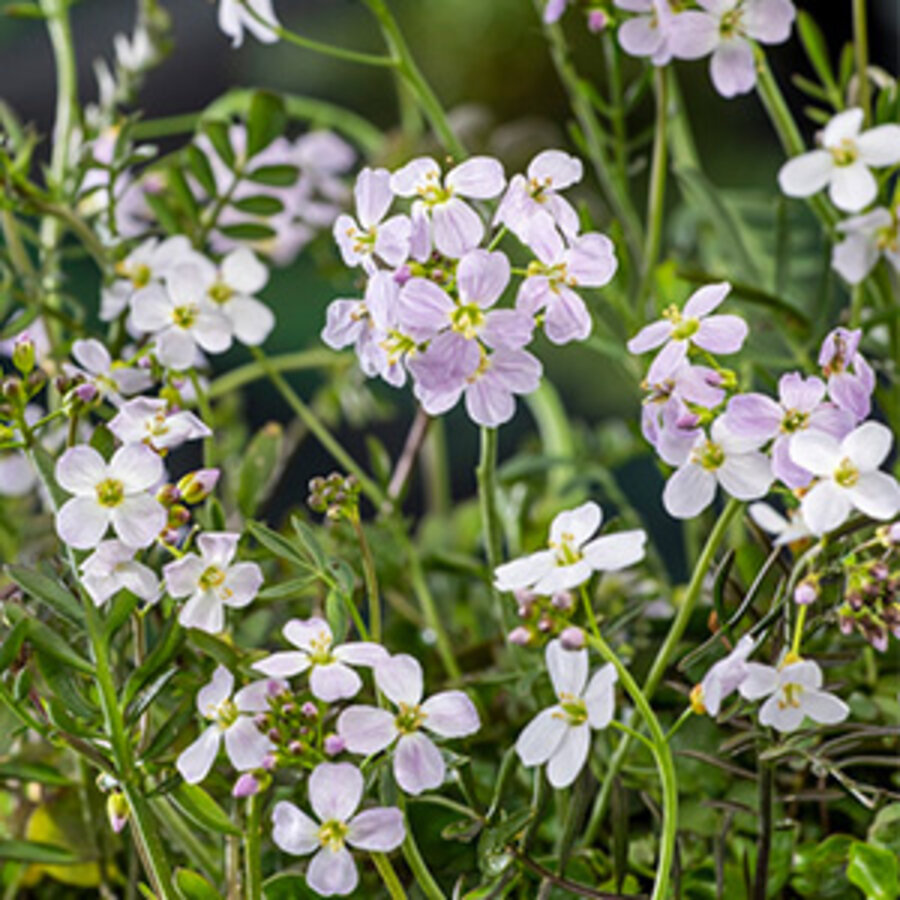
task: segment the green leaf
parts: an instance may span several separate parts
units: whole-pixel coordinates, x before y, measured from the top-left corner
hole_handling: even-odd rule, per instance
[[[265,588],[258,593],[257,599],[267,601],[289,599],[295,599],[312,585],[318,582],[319,578],[314,572],[309,575],[293,578],[281,583]]]
[[[883,807],[876,815],[868,831],[867,837],[869,844],[876,844],[890,850],[900,857],[900,803],[895,802]]]
[[[20,619],[7,634],[0,645],[0,673],[4,672],[16,659],[24,641],[27,636],[28,627],[28,623],[26,619]]]
[[[262,887],[265,900],[316,900],[320,897],[307,884],[303,876],[286,873],[281,873],[271,877],[265,881]]]
[[[293,185],[299,176],[299,170],[296,166],[288,165],[266,165],[247,173],[247,179],[257,183],[281,187],[289,187]]]
[[[172,615],[164,624],[162,630],[155,640],[154,648],[141,665],[131,673],[126,682],[123,693],[123,704],[128,705],[142,688],[170,661],[180,647],[184,637],[184,631],[176,625],[177,619]]]
[[[16,565],[9,565],[5,568],[10,577],[26,594],[42,603],[62,618],[80,628],[84,628],[84,615],[80,602],[59,581],[24,567]]]
[[[195,197],[181,169],[173,166],[167,170],[167,184],[172,196],[177,200],[182,209],[189,217],[191,221],[196,221],[199,216],[199,208]]]
[[[126,590],[120,590],[112,599],[109,611],[103,623],[103,629],[107,638],[111,638],[128,619],[137,607],[139,602],[137,597]]]
[[[96,426],[92,434],[89,442],[90,446],[97,450],[106,460],[110,459],[116,447],[116,439],[108,427],[101,423]]]
[[[235,154],[230,142],[229,127],[226,122],[219,120],[207,120],[201,124],[201,129],[207,137],[220,158],[230,169],[234,169],[235,159]]]
[[[90,722],[98,717],[98,711],[84,694],[67,665],[48,655],[42,653],[38,658],[38,668],[51,691],[65,706],[67,710],[75,716]]]
[[[252,439],[242,460],[238,475],[237,499],[238,507],[244,517],[249,518],[253,516],[264,498],[267,487],[276,471],[283,447],[283,429],[280,424],[272,422],[265,425]]]
[[[183,706],[178,710],[170,715],[164,722],[142,754],[144,759],[152,760],[162,755],[181,734],[184,729],[189,726],[194,717],[194,706],[190,700],[186,700]]]
[[[65,786],[71,783],[68,777],[52,766],[45,763],[14,760],[0,762],[0,779],[5,780],[13,779],[26,782],[35,782],[55,786]]]
[[[185,151],[188,165],[192,174],[197,181],[207,194],[215,196],[218,190],[213,170],[206,155],[194,144],[190,144]]]
[[[276,197],[261,195],[254,196],[232,201],[231,206],[240,211],[248,214],[262,216],[272,216],[281,213],[284,209],[284,205],[282,201]]]
[[[173,875],[178,891],[185,900],[220,900],[221,894],[204,877],[197,873],[184,868],[178,868]]]
[[[287,122],[287,118],[284,101],[279,95],[268,91],[256,91],[251,98],[247,118],[247,157],[251,158],[267,147],[284,132]]]
[[[127,723],[131,723],[140,717],[179,671],[179,667],[175,666],[166,671],[152,682],[146,689],[139,693],[133,704],[126,709],[125,718]]]
[[[829,95],[840,100],[840,94],[830,64],[828,48],[823,34],[813,17],[804,10],[799,10],[797,16],[797,29],[801,41],[812,66]]]
[[[291,521],[292,526],[302,546],[318,570],[323,571],[327,568],[327,558],[312,528],[296,516],[292,516]]]
[[[327,596],[325,606],[326,619],[333,634],[335,643],[340,643],[345,639],[349,626],[349,619],[347,607],[347,602],[352,602],[352,599],[348,601],[338,590],[330,590]]]
[[[232,822],[227,814],[206,791],[197,785],[182,783],[170,794],[171,798],[181,811],[197,825],[225,835],[241,836],[241,830]]]
[[[150,191],[146,191],[143,196],[151,210],[165,232],[170,235],[180,234],[182,229],[177,217],[176,212],[168,201],[163,195],[154,193]]]
[[[846,872],[849,880],[863,891],[867,900],[896,900],[900,894],[900,877],[897,856],[887,849],[856,841],[850,846],[849,861]]]
[[[303,556],[298,548],[285,537],[271,529],[261,523],[251,520],[246,523],[247,531],[253,536],[255,540],[277,557],[288,560],[305,569],[311,569],[309,561]]]
[[[272,228],[264,224],[248,222],[218,226],[218,230],[223,234],[232,239],[238,241],[264,241],[273,237],[276,233]]]
[[[4,7],[3,12],[5,15],[13,18],[32,19],[42,19],[46,18],[45,14],[41,8],[35,3],[13,3]]]
[[[70,642],[59,635],[47,625],[32,616],[19,607],[12,605],[8,605],[4,608],[9,619],[15,622],[27,619],[28,627],[28,639],[38,654],[45,654],[71,666],[79,671],[93,675],[94,669],[93,665],[71,647]]]
[[[236,669],[240,662],[239,654],[233,647],[217,636],[197,629],[188,629],[188,641],[206,654],[231,670]]]
[[[0,840],[0,860],[4,860],[51,865],[74,865],[81,861],[79,857],[70,850],[57,845],[41,842],[21,840]]]

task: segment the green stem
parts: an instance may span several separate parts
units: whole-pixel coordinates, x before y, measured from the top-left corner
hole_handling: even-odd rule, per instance
[[[351,516],[351,522],[360,547],[364,577],[367,595],[369,618],[369,630],[371,641],[380,642],[382,629],[379,588],[374,560],[357,511]]]
[[[854,49],[858,83],[858,102],[864,113],[866,125],[871,121],[870,96],[870,85],[868,73],[868,38],[866,0],[853,0],[852,8],[853,14]]]
[[[202,385],[195,368],[190,368],[189,376],[195,395],[197,404],[204,422],[210,429],[214,431],[214,422],[212,410],[207,394]],[[212,434],[203,440],[203,462],[205,468],[215,468],[216,452],[216,436]]]
[[[389,859],[384,853],[372,852],[370,856],[392,900],[406,900],[407,895]]]
[[[262,802],[262,795],[255,794],[247,799],[247,816],[244,835],[245,891],[246,900],[261,900],[262,894],[261,849],[260,845],[261,837],[261,825],[260,821]]]
[[[270,369],[280,372],[299,371],[321,368],[326,369],[345,369],[350,362],[350,358],[344,354],[337,353],[327,348],[316,348],[267,358]],[[228,371],[210,382],[207,392],[207,397],[212,400],[225,396],[253,382],[267,377],[267,372],[259,362],[251,362]]]
[[[428,900],[446,900],[445,895],[432,874],[420,852],[413,835],[410,821],[406,813],[406,805],[401,793],[398,797],[398,804],[403,811],[406,821],[406,835],[402,848],[403,855],[414,877],[416,885]]]
[[[643,685],[643,693],[647,701],[651,700],[671,660],[689,622],[700,596],[704,580],[717,550],[726,535],[729,526],[741,507],[741,502],[731,498],[725,506],[708,537],[696,563],[684,597],[662,646],[659,650]],[[584,838],[584,843],[589,846],[595,841],[609,804],[613,782],[625,761],[631,745],[631,739],[626,735],[611,758],[605,779],[598,794]]]
[[[671,870],[675,856],[675,845],[677,834],[678,795],[676,774],[670,749],[665,735],[644,691],[640,688],[628,669],[602,637],[586,588],[582,585],[581,594],[590,629],[586,640],[616,669],[619,679],[646,724],[650,734],[650,742],[662,786],[662,807],[663,831],[660,841],[659,855],[651,900],[667,900]]]
[[[773,824],[772,818],[773,806],[774,771],[772,761],[761,761],[759,764],[758,781],[759,811],[759,842],[757,854],[753,900],[766,900],[768,893],[768,876]]]
[[[503,596],[493,585],[495,571],[500,563],[501,555],[501,539],[497,509],[496,489],[496,473],[498,442],[498,429],[481,426],[480,432],[480,460],[476,472],[483,535],[488,571],[498,624],[505,636],[510,630],[507,606]]]
[[[641,304],[648,296],[655,268],[659,257],[664,214],[667,166],[668,83],[665,69],[657,68],[654,73],[654,91],[656,103],[656,115],[647,212],[647,227],[645,238],[638,299]]]

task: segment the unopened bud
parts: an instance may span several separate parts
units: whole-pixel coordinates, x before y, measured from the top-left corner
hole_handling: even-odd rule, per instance
[[[583,648],[585,644],[585,635],[582,629],[577,626],[569,626],[562,631],[560,635],[560,641],[563,647],[568,650],[579,650]]]
[[[345,740],[339,734],[330,734],[323,740],[323,747],[325,754],[332,757],[339,754],[345,750],[346,746]]]
[[[551,598],[551,605],[555,608],[562,611],[570,611],[574,606],[574,598],[570,591],[561,591],[553,594]]]
[[[232,792],[232,796],[236,798],[250,797],[258,793],[260,786],[259,781],[252,773],[246,772],[240,775],[233,786]]]
[[[531,643],[532,637],[531,632],[523,626],[518,626],[509,633],[507,638],[510,643],[519,646],[526,646]]]
[[[176,484],[184,502],[191,504],[196,504],[205,500],[214,489],[219,479],[220,470],[211,468],[197,470],[186,475]]]
[[[794,601],[799,605],[810,605],[819,597],[818,579],[813,576],[809,576],[801,581],[795,588],[793,596]]]
[[[607,14],[603,10],[597,9],[592,9],[588,11],[587,22],[588,29],[593,33],[598,33],[604,30],[607,26],[609,20]]]
[[[14,344],[12,355],[12,361],[17,370],[26,377],[31,373],[34,368],[35,362],[35,351],[34,344],[29,335],[24,334],[17,338]]]
[[[180,502],[181,498],[180,492],[176,486],[171,484],[167,484],[160,488],[156,495],[156,500],[166,508]]]
[[[124,828],[128,821],[129,809],[128,802],[124,796],[120,791],[116,790],[108,795],[107,800],[107,814],[110,825],[115,833],[120,833]]]
[[[301,711],[304,716],[308,718],[315,718],[318,714],[318,707],[311,701],[307,701],[301,706]]]

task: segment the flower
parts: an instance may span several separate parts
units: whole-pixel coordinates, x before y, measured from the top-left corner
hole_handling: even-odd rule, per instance
[[[254,599],[263,581],[261,570],[256,563],[241,563],[231,564],[240,536],[232,533],[205,532],[196,539],[200,554],[190,553],[166,565],[163,571],[168,593],[175,598],[190,596],[179,615],[179,621],[185,628],[194,628],[211,633],[219,633],[224,627],[224,607],[243,608]]]
[[[606,729],[612,719],[614,710],[614,693],[617,674],[611,663],[606,664],[588,681],[589,658],[587,650],[566,650],[556,638],[546,646],[545,660],[558,703],[541,711],[518,736],[515,749],[525,767],[547,764],[547,779],[553,787],[559,789],[572,784],[588,759],[592,730]]]
[[[781,732],[795,731],[806,717],[819,724],[837,724],[849,716],[849,707],[841,699],[826,691],[821,690],[823,675],[818,664],[810,660],[798,660],[778,668],[756,663],[748,663],[746,675],[739,688],[741,694],[745,699],[752,700],[769,697],[759,710],[759,720],[762,725],[769,725]]]
[[[726,657],[718,661],[708,670],[703,679],[692,691],[690,697],[692,709],[699,714],[708,713],[713,716],[718,715],[722,702],[736,690],[747,675],[747,659],[755,647],[755,640],[750,636],[745,634]]]
[[[648,370],[647,379],[650,383],[662,382],[671,376],[687,357],[689,347],[694,346],[712,353],[734,353],[740,349],[748,333],[748,326],[744,320],[734,315],[708,315],[724,301],[731,288],[729,283],[723,282],[704,286],[693,293],[681,311],[673,305],[663,311],[663,318],[647,325],[626,344],[630,353],[640,354],[655,348],[662,347]]]
[[[479,244],[484,236],[484,226],[480,217],[461,197],[481,200],[496,197],[504,189],[505,181],[502,166],[498,160],[485,156],[474,156],[453,168],[442,179],[439,165],[431,157],[421,157],[413,160],[391,175],[390,188],[397,196],[417,198],[413,205],[413,212],[424,212],[430,215],[434,243],[438,251],[449,257],[458,258]]]
[[[892,124],[878,126],[861,132],[864,119],[863,109],[851,108],[834,116],[825,127],[822,137],[823,149],[817,149],[792,158],[781,167],[778,176],[779,185],[785,194],[792,197],[808,197],[827,187],[832,201],[838,208],[847,212],[858,212],[870,204],[877,196],[878,185],[870,169],[894,165],[900,161],[900,125]]]
[[[80,564],[83,585],[97,606],[101,605],[123,588],[148,603],[155,603],[160,593],[160,585],[156,574],[147,566],[134,560],[135,550],[118,540],[110,539],[101,542],[93,553]]]
[[[748,508],[748,514],[757,526],[775,537],[773,544],[779,546],[805,539],[811,536],[811,532],[804,521],[800,508],[789,510],[786,517],[777,512],[774,508],[764,502],[754,502]]]
[[[891,210],[879,206],[865,214],[845,219],[837,224],[837,229],[847,237],[833,246],[832,267],[852,286],[861,283],[872,270],[883,255],[896,272],[900,272],[900,203]]]
[[[878,422],[866,422],[851,432],[839,443],[833,436],[817,431],[802,432],[792,437],[789,448],[792,461],[820,477],[801,500],[802,517],[814,534],[823,535],[840,526],[854,508],[873,519],[889,520],[900,511],[900,486],[892,476],[878,470],[889,454],[893,441],[891,430]]]
[[[350,642],[335,646],[332,632],[327,622],[320,618],[315,617],[307,620],[291,619],[283,628],[284,637],[298,650],[277,652],[253,664],[252,668],[269,676],[287,678],[306,671],[310,673],[310,689],[314,696],[328,703],[355,696],[363,684],[358,675],[350,666],[372,666],[388,656],[382,645],[371,642]]]
[[[562,17],[569,0],[546,0],[546,4],[544,8],[542,19],[545,24],[552,24],[558,21]]]
[[[191,745],[177,757],[176,767],[186,782],[195,784],[203,780],[210,770],[217,756],[221,742],[224,737],[226,752],[233,766],[240,771],[260,768],[266,756],[275,747],[270,739],[259,731],[254,723],[254,715],[269,710],[269,698],[285,688],[283,683],[269,680],[257,681],[239,690],[233,697],[234,677],[228,669],[220,664],[214,672],[211,680],[197,692],[196,705],[202,717],[212,722]]]
[[[500,592],[527,589],[538,595],[546,596],[578,586],[588,580],[594,571],[615,571],[634,564],[643,558],[646,535],[642,530],[626,531],[591,539],[602,523],[602,511],[598,504],[590,501],[572,510],[561,512],[552,521],[549,535],[548,548],[499,566],[494,573],[494,584]]]
[[[819,353],[818,362],[827,378],[829,396],[839,407],[851,413],[859,421],[868,417],[871,410],[871,396],[875,387],[875,375],[870,365],[857,349],[863,332],[859,329],[851,330],[839,327],[832,330],[824,339]]]
[[[751,91],[756,82],[756,68],[751,40],[766,44],[777,44],[788,40],[796,12],[791,0],[697,0],[702,10],[690,10],[674,16],[670,29],[668,41],[672,55],[681,59],[697,59],[712,54],[710,72],[715,89],[724,97],[731,97]]]
[[[727,425],[723,415],[712,423],[709,438],[703,431],[699,434],[688,458],[667,481],[663,494],[663,504],[670,515],[680,519],[693,518],[713,502],[717,484],[733,497],[742,500],[756,499],[764,496],[772,485],[773,479],[770,461],[766,455],[759,451],[762,440],[734,434]]]
[[[393,269],[403,263],[408,255],[412,224],[407,216],[397,215],[384,219],[394,198],[390,186],[391,176],[387,169],[373,169],[366,167],[359,173],[354,190],[358,222],[348,215],[340,215],[334,222],[333,233],[345,264],[352,267],[361,264],[368,274],[376,272],[376,257]]]
[[[309,802],[318,821],[314,821],[291,802],[279,801],[273,811],[273,841],[283,851],[295,855],[307,855],[316,851],[306,871],[306,881],[311,889],[322,896],[349,895],[358,885],[358,873],[351,854],[345,845],[369,852],[389,852],[400,846],[406,837],[402,811],[391,807],[376,807],[357,812],[363,793],[364,781],[359,769],[348,763],[323,762],[316,766],[309,778],[308,791]]]
[[[788,373],[779,380],[779,401],[757,393],[744,394],[731,397],[725,415],[725,420],[731,434],[763,441],[774,439],[771,449],[773,474],[791,489],[806,487],[813,478],[811,473],[799,467],[790,460],[789,447],[791,436],[809,429],[825,432],[839,439],[851,431],[855,423],[852,415],[833,404],[823,402],[826,392],[826,384],[817,377],[804,378],[798,373]]]
[[[153,383],[149,373],[141,369],[131,367],[113,361],[106,347],[96,338],[76,340],[72,346],[72,355],[82,368],[66,363],[62,366],[69,377],[83,377],[87,382],[95,387],[99,395],[116,405],[120,405],[123,401],[122,395],[135,394],[148,388]]]
[[[164,452],[175,448],[188,441],[208,437],[213,433],[195,414],[185,410],[171,410],[166,400],[146,397],[139,397],[124,403],[107,426],[122,443],[136,443],[143,442],[158,452]]]
[[[272,5],[272,0],[219,0],[218,17],[219,28],[232,40],[232,47],[240,47],[243,41],[245,28],[262,43],[275,43],[279,38],[274,28],[279,27]]]
[[[617,8],[640,14],[621,22],[618,31],[618,40],[623,50],[633,56],[642,57],[649,57],[655,66],[664,66],[671,60],[670,37],[672,30],[672,24],[676,17],[667,0],[616,0],[615,4]]]
[[[96,547],[110,525],[124,545],[134,548],[146,547],[153,543],[166,524],[166,511],[149,492],[163,479],[164,469],[159,456],[143,444],[130,444],[119,448],[108,464],[97,451],[88,445],[77,445],[66,450],[56,463],[55,478],[60,487],[74,496],[65,502],[56,515],[56,531],[65,543],[77,549],[91,549]]]
[[[528,274],[520,286],[516,301],[516,308],[531,315],[543,310],[545,332],[550,341],[556,344],[564,344],[573,340],[584,340],[589,336],[592,326],[591,318],[583,299],[572,289],[580,287],[601,287],[612,279],[618,266],[612,241],[600,233],[591,233],[571,238],[567,247],[555,227],[551,227],[546,218],[533,218],[529,233],[529,245],[538,258],[528,266]]]
[[[344,710],[338,718],[337,732],[350,752],[368,755],[379,752],[397,741],[393,756],[393,772],[399,787],[407,793],[415,795],[440,786],[445,778],[446,766],[440,751],[422,729],[444,738],[458,738],[474,734],[480,727],[479,717],[472,702],[461,690],[440,691],[423,702],[423,677],[421,665],[410,655],[398,654],[379,661],[374,668],[375,682],[380,692],[397,707],[396,713],[368,706],[354,705]]]

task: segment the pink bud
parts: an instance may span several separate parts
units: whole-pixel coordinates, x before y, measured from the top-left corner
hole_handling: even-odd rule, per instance
[[[585,636],[583,631],[580,627],[574,626],[569,626],[560,633],[560,641],[563,647],[568,650],[578,650],[583,648],[585,644]]]
[[[588,13],[587,27],[593,33],[598,33],[604,30],[608,23],[608,16],[603,10],[597,9],[591,9]]]
[[[532,638],[529,630],[522,626],[518,626],[510,632],[507,639],[512,644],[519,646],[526,646],[530,643]]]
[[[277,760],[275,754],[269,753],[264,758],[261,765],[264,770],[270,772],[274,770],[277,766]]]
[[[551,600],[551,605],[555,608],[564,611],[571,610],[574,606],[574,599],[572,594],[568,591],[561,591],[553,594]]]
[[[201,469],[187,474],[176,484],[183,500],[187,503],[194,504],[201,502],[213,491],[219,479],[220,469]]]
[[[315,718],[318,714],[318,709],[315,703],[311,701],[307,701],[301,706],[301,711],[304,716],[308,718]]]
[[[393,277],[395,282],[396,282],[402,286],[412,277],[412,273],[408,265],[404,264],[395,271]]]
[[[793,598],[798,605],[811,605],[818,597],[818,589],[816,585],[809,580],[804,580],[795,588]]]
[[[233,787],[232,794],[235,798],[249,797],[257,793],[260,787],[259,782],[252,773],[246,772],[239,776]]]
[[[86,382],[79,385],[75,388],[74,392],[78,399],[85,403],[89,403],[95,400],[98,395],[97,386],[90,382]]]
[[[330,734],[324,738],[323,746],[324,752],[329,756],[335,756],[343,752],[346,747],[345,741],[340,735],[334,734]]]

